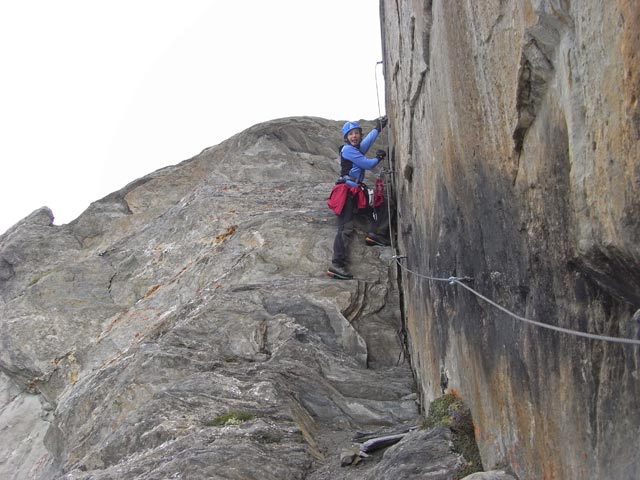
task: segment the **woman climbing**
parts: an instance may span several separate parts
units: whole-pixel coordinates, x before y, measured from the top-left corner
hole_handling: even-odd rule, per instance
[[[332,264],[326,273],[331,277],[341,279],[350,279],[354,276],[347,270],[347,250],[349,241],[353,231],[353,217],[356,212],[361,211],[370,217],[370,226],[365,240],[368,245],[389,245],[386,201],[374,206],[368,203],[367,187],[363,182],[366,170],[370,170],[385,158],[386,153],[382,150],[376,151],[376,157],[368,158],[365,155],[387,123],[387,116],[377,119],[376,128],[363,138],[362,127],[356,122],[346,122],[342,128],[344,143],[340,148],[341,166],[340,176],[333,188],[328,203],[329,207],[338,215],[337,222],[337,231],[334,242]]]

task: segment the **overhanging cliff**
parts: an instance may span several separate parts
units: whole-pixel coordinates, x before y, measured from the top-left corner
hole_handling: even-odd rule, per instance
[[[424,278],[472,277],[468,285],[520,316],[568,329],[615,337],[637,338],[640,318],[640,87],[640,7],[634,1],[490,0],[482,2],[383,0],[381,4],[387,111],[391,121],[391,156],[395,165],[398,196],[398,244],[406,266],[402,279],[412,358],[421,391],[428,400],[438,396],[446,383],[471,406],[485,468],[506,464],[523,479],[639,478],[640,462],[637,455],[640,426],[639,347],[631,345],[594,340],[529,326],[498,310],[460,286]]]

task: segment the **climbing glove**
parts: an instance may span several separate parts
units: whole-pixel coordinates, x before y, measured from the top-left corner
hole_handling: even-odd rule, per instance
[[[383,150],[380,149],[376,151],[376,159],[377,157],[379,161],[383,161],[386,157],[386,152]]]
[[[385,114],[385,116],[379,117],[376,121],[376,129],[380,132],[384,129],[388,122],[388,118]]]

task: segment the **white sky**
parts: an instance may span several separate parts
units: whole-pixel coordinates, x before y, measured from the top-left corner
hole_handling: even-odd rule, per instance
[[[0,180],[0,234],[42,205],[52,208],[58,225],[74,220],[90,203],[159,168],[178,163],[257,123],[287,116],[307,115],[342,120],[377,117],[384,106],[381,54],[378,0],[271,0],[55,0],[9,0],[0,2]]]

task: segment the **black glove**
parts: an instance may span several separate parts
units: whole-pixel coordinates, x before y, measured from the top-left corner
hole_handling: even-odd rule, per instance
[[[376,129],[380,132],[385,128],[388,122],[388,118],[385,114],[385,116],[381,117],[376,120]]]
[[[377,157],[379,161],[383,161],[386,157],[386,152],[383,150],[380,149],[376,151],[376,159]]]

